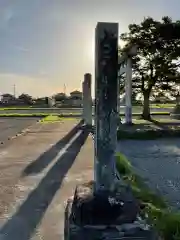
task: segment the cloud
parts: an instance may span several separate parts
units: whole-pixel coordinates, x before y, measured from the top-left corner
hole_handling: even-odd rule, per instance
[[[12,9],[8,8],[4,13],[4,21],[6,22],[10,21],[13,17],[13,13]]]
[[[20,46],[13,46],[15,49],[23,52],[29,52],[30,50],[24,47]]]
[[[12,8],[13,7],[7,6],[9,7],[3,8],[0,10],[0,26],[1,30],[2,28],[6,28],[11,20],[14,18],[14,12]]]

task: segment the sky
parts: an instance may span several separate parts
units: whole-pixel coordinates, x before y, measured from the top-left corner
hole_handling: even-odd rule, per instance
[[[94,39],[95,29],[97,22],[119,22],[119,34],[127,31],[130,23],[140,23],[144,17],[150,16],[158,20],[165,16],[170,16],[173,20],[177,20],[179,16],[180,0],[153,0],[149,1],[139,0],[0,0],[0,94],[5,93],[12,93],[15,85],[16,94],[27,93],[35,97],[48,95],[49,96],[55,93],[64,91],[64,83],[65,85],[67,94],[74,90],[81,90],[83,78],[85,73],[91,73],[93,82],[92,91],[94,96]]]

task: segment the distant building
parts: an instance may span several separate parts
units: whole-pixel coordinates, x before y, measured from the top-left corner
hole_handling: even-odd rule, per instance
[[[82,105],[82,92],[78,91],[74,91],[70,93],[70,96],[68,100],[70,104],[74,107],[81,107]]]
[[[1,97],[1,102],[4,104],[14,104],[18,101],[17,100],[13,95],[6,93],[8,94],[3,94]]]
[[[58,93],[54,95],[53,94],[53,98],[57,101],[62,101],[66,99],[67,97],[65,93]]]
[[[56,102],[56,106],[59,107],[81,107],[82,105],[82,92],[75,90],[70,93],[70,96],[67,96],[63,93],[59,93],[54,95],[53,97],[55,98]]]
[[[73,99],[81,99],[82,101],[82,92],[76,90],[76,91],[71,92],[70,94],[70,98]]]

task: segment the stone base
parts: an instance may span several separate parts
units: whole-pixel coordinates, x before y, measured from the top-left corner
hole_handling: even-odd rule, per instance
[[[135,124],[131,122],[127,123],[125,123],[127,122],[123,123],[123,125],[128,126],[133,126]]]
[[[84,184],[77,187],[74,195],[74,199],[69,199],[66,207],[65,214],[64,239],[67,240],[119,240],[126,240],[140,239],[153,240],[157,240],[158,238],[153,229],[142,220],[138,217],[139,207],[137,201],[133,197],[130,189],[123,185],[118,189],[114,190],[113,192],[103,191],[93,194],[93,182],[89,182],[91,183]]]
[[[90,125],[83,123],[80,128],[81,130],[85,130],[83,129],[90,131],[88,132],[92,132],[93,127],[91,126],[93,125]]]

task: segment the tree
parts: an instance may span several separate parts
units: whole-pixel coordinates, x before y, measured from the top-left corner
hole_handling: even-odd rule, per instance
[[[30,105],[33,103],[32,97],[29,95],[24,93],[22,94],[18,97],[19,99],[20,100],[24,102],[25,104]]]
[[[120,38],[127,43],[126,48],[128,45],[132,45],[136,44],[138,47],[138,51],[137,55],[133,57],[132,61],[133,73],[133,81],[134,91],[143,93],[143,99],[144,97],[143,112],[142,114],[145,119],[150,119],[150,112],[149,101],[152,91],[156,91],[156,89],[160,89],[164,91],[169,91],[171,92],[176,91],[176,86],[180,79],[180,75],[178,71],[179,63],[177,62],[180,56],[180,21],[173,22],[169,17],[163,17],[161,22],[148,17],[142,21],[139,25],[135,24],[129,24],[129,33],[123,33]]]

